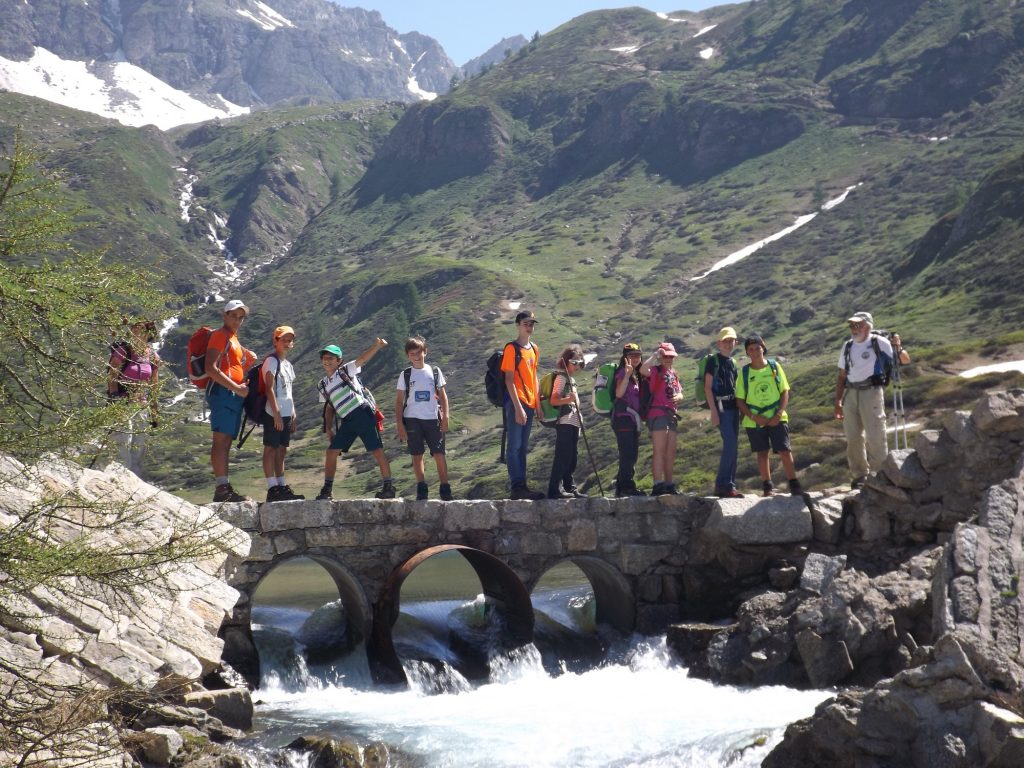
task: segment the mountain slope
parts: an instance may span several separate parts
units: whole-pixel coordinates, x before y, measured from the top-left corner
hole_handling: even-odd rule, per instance
[[[77,0],[46,0],[30,3],[0,1],[0,86],[116,117],[133,126],[155,121],[161,128],[238,114],[252,107],[286,103],[325,102],[365,98],[412,101],[444,92],[457,68],[434,39],[417,33],[400,35],[385,24],[377,12],[341,7],[327,0],[192,0],[82,3]]]

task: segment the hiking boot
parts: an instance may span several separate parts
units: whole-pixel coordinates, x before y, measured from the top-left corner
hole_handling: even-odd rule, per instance
[[[763,481],[763,497],[769,497],[774,496],[774,487],[771,481]]]
[[[515,500],[538,500],[546,498],[546,494],[542,492],[529,489],[525,484],[521,485],[515,486],[511,489],[510,499]]]
[[[798,479],[795,478],[788,481],[788,487],[790,495],[799,495],[803,493],[802,488],[800,483]]]
[[[718,498],[726,499],[733,498],[744,498],[744,494],[740,492],[734,488],[729,488],[725,489],[721,489],[717,494]]]
[[[213,503],[220,503],[227,502],[231,503],[240,502],[247,502],[252,501],[251,497],[239,494],[234,490],[230,483],[217,486],[213,498]]]
[[[650,496],[659,496],[665,494],[665,483],[661,482],[655,482],[652,489]]]
[[[375,494],[375,498],[380,499],[393,499],[397,497],[393,482],[386,482],[379,491]]]
[[[663,485],[662,494],[660,495],[679,495],[680,493],[674,484],[675,483],[667,483]]]
[[[281,486],[276,485],[268,488],[266,496],[266,502],[271,503],[283,500],[281,494]]]
[[[450,501],[454,500],[450,484],[446,483],[441,483],[439,488],[440,498],[443,501]]]
[[[565,500],[575,498],[571,492],[560,490],[552,491],[554,492],[549,491],[546,498],[550,499],[561,500]]]
[[[861,488],[864,484],[867,478],[864,477],[853,478],[850,484],[851,490],[857,490]]]
[[[646,493],[635,486],[631,486],[621,490],[616,490],[615,498],[634,497],[642,497],[647,495]]]
[[[332,491],[325,488],[321,488],[321,489],[316,497],[315,496],[316,500],[324,500],[333,501]]]
[[[429,499],[429,492],[428,485],[425,481],[423,482],[417,482],[416,487],[416,500],[420,501]]]
[[[573,486],[572,488],[566,489],[566,493],[570,494],[574,498],[588,498],[589,495],[580,491],[577,487]]]
[[[279,490],[280,498],[279,500],[285,501],[300,500],[304,500],[306,496],[294,493],[289,484],[283,486],[278,486]]]

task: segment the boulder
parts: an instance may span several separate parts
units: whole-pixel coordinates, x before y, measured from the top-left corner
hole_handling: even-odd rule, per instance
[[[800,588],[822,595],[831,585],[838,574],[845,568],[847,560],[846,554],[832,557],[817,553],[810,553],[805,561],[800,581]]]
[[[253,710],[253,703],[248,689],[242,688],[234,688],[212,691],[204,691],[186,694],[184,700],[186,706],[203,710],[228,726],[242,730],[250,730],[252,726]]]
[[[813,528],[810,511],[802,496],[777,496],[764,498],[720,499],[715,504],[705,526],[706,532],[719,534],[734,544],[752,545],[781,544],[809,541],[813,536]]]

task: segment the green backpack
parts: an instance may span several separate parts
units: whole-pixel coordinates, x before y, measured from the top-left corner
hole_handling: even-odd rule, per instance
[[[615,395],[615,375],[618,368],[618,363],[610,362],[601,365],[595,373],[592,395],[592,408],[594,412],[603,415],[610,415],[614,409]]]
[[[550,399],[555,379],[560,371],[550,371],[540,378],[538,395],[541,407],[540,423],[546,426],[554,427],[561,413],[561,408],[550,404]]]
[[[701,408],[708,409],[708,405],[705,393],[705,377],[708,372],[715,374],[715,360],[717,353],[713,352],[700,358],[698,362],[698,371],[693,383],[693,396],[695,405]]]

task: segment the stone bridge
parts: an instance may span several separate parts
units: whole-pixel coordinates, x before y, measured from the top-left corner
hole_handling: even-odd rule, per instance
[[[831,524],[839,520],[839,513],[820,515],[810,497],[724,500],[686,496],[656,498],[588,499],[537,502],[502,500],[460,501],[353,500],[221,505],[220,515],[252,535],[249,557],[228,564],[229,583],[242,593],[238,603],[220,632],[225,641],[224,659],[255,683],[259,678],[259,661],[250,626],[251,601],[258,584],[273,568],[292,557],[307,557],[323,567],[334,581],[349,618],[350,637],[365,639],[371,672],[380,681],[404,680],[404,673],[391,641],[391,629],[398,616],[401,585],[407,575],[426,558],[443,551],[457,550],[478,575],[488,605],[502,613],[515,645],[532,641],[533,615],[530,592],[549,569],[568,559],[588,577],[595,596],[597,620],[623,632],[660,633],[679,618],[716,618],[729,615],[740,592],[765,581],[768,568],[802,557],[819,518]]]

